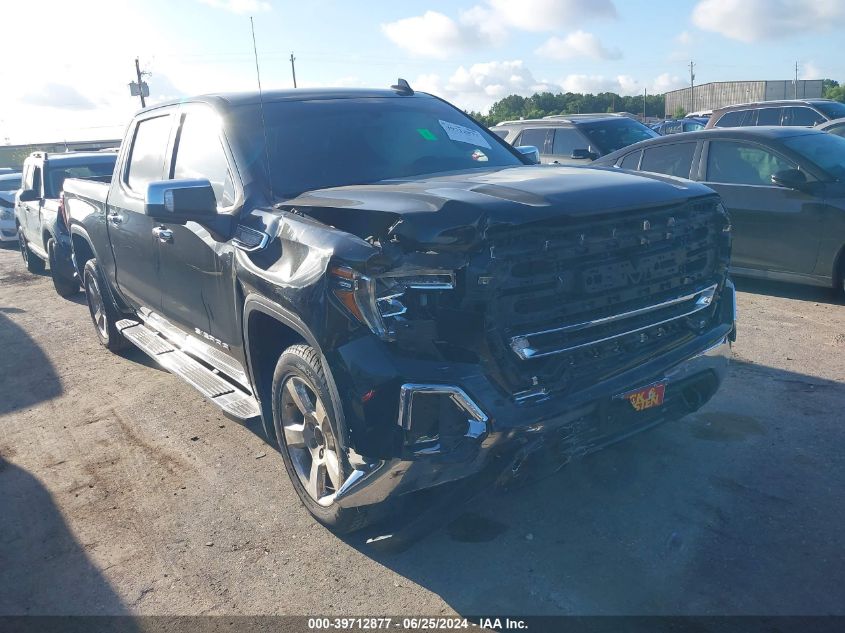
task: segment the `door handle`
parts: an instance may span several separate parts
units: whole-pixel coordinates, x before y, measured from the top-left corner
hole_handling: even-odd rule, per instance
[[[160,242],[165,243],[172,243],[173,239],[173,234],[172,230],[162,227],[155,227],[152,231],[153,236],[155,236]]]
[[[116,213],[109,213],[107,216],[107,220],[111,223],[115,225],[119,225],[123,222],[123,218],[120,214]]]

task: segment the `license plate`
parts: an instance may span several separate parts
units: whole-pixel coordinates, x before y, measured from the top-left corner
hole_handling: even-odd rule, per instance
[[[642,411],[647,409],[661,406],[664,402],[665,390],[665,384],[655,384],[635,391],[624,394],[622,397],[628,400],[636,411]]]

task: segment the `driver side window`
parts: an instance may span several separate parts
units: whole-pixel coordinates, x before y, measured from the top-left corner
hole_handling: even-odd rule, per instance
[[[214,191],[218,206],[224,208],[231,207],[235,202],[235,189],[232,174],[215,123],[220,123],[211,115],[198,110],[185,115],[178,137],[172,179],[191,179],[204,178],[209,180]]]
[[[772,186],[771,175],[779,171],[799,168],[796,164],[762,147],[738,142],[716,141],[709,144],[707,163],[707,181],[716,183],[767,186]]]

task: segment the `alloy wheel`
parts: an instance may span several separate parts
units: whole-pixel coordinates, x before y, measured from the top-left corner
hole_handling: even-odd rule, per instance
[[[302,376],[290,375],[285,381],[282,387],[281,419],[287,450],[300,482],[310,497],[320,505],[328,506],[333,503],[335,494],[343,482],[343,477],[337,441],[333,433],[326,408],[313,387]]]
[[[96,328],[104,340],[108,340],[108,322],[104,303],[97,281],[91,276],[88,280],[86,288],[90,313]]]

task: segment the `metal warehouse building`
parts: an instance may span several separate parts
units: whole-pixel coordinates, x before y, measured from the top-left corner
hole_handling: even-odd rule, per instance
[[[774,81],[748,81],[714,82],[668,92],[665,95],[665,112],[667,116],[673,115],[679,106],[686,112],[710,110],[729,105],[752,102],[799,98],[822,98],[822,79],[818,80],[800,80],[796,82],[792,80]],[[691,90],[694,91],[691,99]]]

